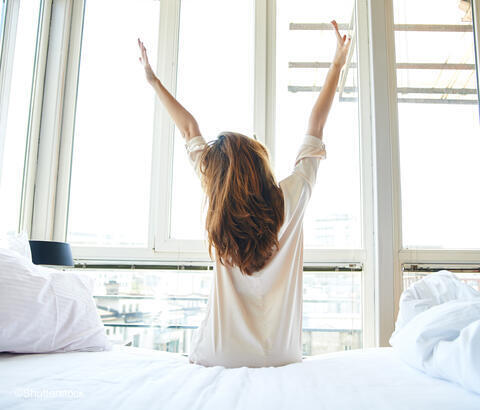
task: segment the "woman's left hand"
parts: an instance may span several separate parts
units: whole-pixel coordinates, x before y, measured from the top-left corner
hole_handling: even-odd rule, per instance
[[[351,43],[351,37],[346,35],[341,36],[338,29],[338,25],[336,21],[332,19],[331,24],[333,25],[337,39],[337,46],[335,55],[332,63],[340,68],[344,65],[346,61],[346,57]]]

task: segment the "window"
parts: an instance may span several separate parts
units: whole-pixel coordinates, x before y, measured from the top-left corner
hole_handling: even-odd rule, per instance
[[[396,64],[398,100],[403,238],[403,248],[466,249],[480,248],[480,214],[477,209],[480,198],[480,190],[476,189],[480,172],[480,163],[477,155],[480,150],[479,106],[475,67],[475,52],[471,13],[468,1],[462,2],[465,7],[462,11],[457,0],[433,1],[395,0],[394,5]]]
[[[207,141],[214,139],[221,131],[234,131],[253,137],[254,59],[254,1],[218,0],[209,0],[200,2],[193,0],[181,0],[176,96],[198,121],[201,132]],[[170,237],[176,239],[201,239],[205,237],[201,211],[202,198],[201,187],[186,157],[183,139],[177,129],[175,133]]]
[[[159,21],[159,2],[150,0],[96,0],[86,2],[77,100],[69,208],[67,240],[75,245],[147,247],[149,233],[149,215],[154,112],[154,94],[146,82],[142,68],[138,61],[137,38],[141,36],[148,48],[151,64],[155,67]],[[107,15],[109,20],[107,29],[105,23]]]
[[[251,137],[258,132],[258,114],[254,109],[262,98],[276,107],[275,135],[265,143],[273,154],[278,180],[290,173],[312,108],[334,53],[335,37],[325,16],[336,15],[344,31],[353,28],[354,0],[347,0],[324,8],[312,1],[302,1],[295,7],[285,1],[277,1],[277,58],[266,64],[265,76],[277,74],[275,86],[276,100],[266,96],[258,77],[268,49],[261,39],[270,11],[260,12],[258,1],[184,0],[158,4],[149,0],[140,2],[132,17],[129,0],[86,2],[79,76],[67,240],[89,259],[98,255],[105,259],[114,255],[119,259],[146,258],[181,261],[204,260],[207,256],[204,248],[197,252],[205,236],[202,218],[202,194],[200,184],[186,156],[183,138],[164,118],[161,107],[154,111],[153,92],[146,83],[137,60],[137,50],[130,47],[129,39],[142,37],[147,46],[151,63],[156,62],[155,49],[160,53],[157,73],[164,84],[195,117],[206,140],[213,140],[221,131],[236,131]],[[354,51],[339,103],[335,104],[326,130],[329,160],[322,163],[316,190],[305,225],[307,246],[316,250],[336,249],[340,258],[333,260],[343,266],[336,271],[313,267],[305,270],[303,347],[305,355],[356,348],[363,346],[362,259],[355,256],[355,269],[342,262],[349,249],[362,249],[361,222],[360,170],[356,53]],[[87,269],[95,278],[97,307],[113,341],[144,347],[187,353],[193,328],[197,327],[204,317],[212,275],[207,263],[203,267],[179,269],[169,266],[152,269],[105,268]],[[117,14],[107,33],[101,24],[112,8]],[[316,38],[332,47],[315,49],[301,45]],[[159,235],[149,247],[149,228]],[[313,23],[319,26],[312,30],[295,26]],[[126,77],[130,82],[119,90],[118,85]],[[150,217],[156,208],[161,223]],[[161,28],[158,45],[155,29],[159,24]],[[166,158],[158,168],[153,161]],[[136,127],[135,140],[131,139],[131,129]],[[149,183],[158,184],[150,194]],[[117,68],[110,75],[109,63]],[[155,190],[165,197],[155,199]],[[174,155],[160,156],[171,149]],[[266,140],[266,135],[257,135],[258,140]],[[335,174],[335,180],[321,177]],[[141,177],[148,174],[145,187]],[[124,252],[110,249],[123,246]],[[154,115],[161,126],[154,126]],[[104,44],[109,44],[111,49],[105,52]]]
[[[114,329],[107,334],[112,342],[124,344],[135,340],[134,346],[189,354],[192,330],[198,326],[205,316],[212,275],[211,269],[156,270],[144,269],[110,269],[106,268],[100,270],[92,269],[83,270],[94,278],[95,282],[94,296],[99,314],[107,329]],[[362,345],[361,309],[361,272],[347,269],[340,271],[319,271],[310,269],[304,272],[303,343],[303,352],[306,356],[341,350],[359,349]]]
[[[1,70],[4,87],[1,91],[0,146],[0,162],[2,166],[0,170],[0,233],[15,232],[19,230],[22,191],[28,141],[27,137],[31,110],[31,99],[33,83],[37,42],[37,34],[41,5],[41,1],[19,2],[9,2],[12,15],[7,16],[7,4],[2,1],[2,20],[0,33],[3,32],[3,25],[6,18],[10,18],[10,30],[2,39]]]
[[[201,3],[191,0],[170,3],[163,14],[158,2],[143,0],[131,11],[130,0],[86,2],[77,100],[70,190],[67,240],[73,244],[94,247],[154,248],[157,256],[162,252],[171,255],[181,249],[204,250],[201,244],[205,236],[202,211],[203,199],[200,185],[187,159],[183,140],[178,130],[165,126],[160,118],[162,107],[155,111],[153,92],[146,83],[137,60],[136,37],[142,36],[148,48],[151,62],[155,63],[157,47],[177,69],[173,78],[157,69],[163,83],[195,117],[205,138],[211,141],[222,131],[236,131],[252,137],[254,133],[254,108],[264,91],[260,82],[255,89],[255,79],[268,47],[260,40],[262,32],[257,4],[252,0],[246,2],[210,0]],[[276,60],[266,65],[271,72],[264,73],[267,77],[276,73],[276,100],[265,98],[276,107],[275,134],[266,144],[273,154],[277,179],[281,180],[290,172],[313,105],[334,53],[334,34],[325,16],[336,15],[343,31],[353,29],[355,0],[347,0],[320,7],[312,0],[304,0],[295,5],[285,1],[277,2]],[[325,131],[329,160],[322,163],[317,186],[308,209],[305,224],[305,246],[315,249],[362,249],[359,136],[356,56],[353,52],[339,101],[334,106]],[[157,45],[157,27],[167,25],[167,33],[175,39],[178,30],[178,42]],[[163,168],[152,168],[152,159],[157,163],[173,139],[173,154],[160,161]],[[115,17],[108,31],[104,30],[103,19],[114,10]],[[313,41],[332,45],[315,49],[310,46]],[[155,114],[162,126],[153,128]],[[165,200],[149,190],[152,185]],[[172,13],[169,8],[176,8],[178,12]],[[266,135],[256,135],[262,141]]]
[[[276,173],[279,179],[287,176],[294,166],[295,156],[302,138],[307,128],[309,116],[327,73],[335,51],[334,34],[329,23],[331,16],[335,16],[343,32],[351,31],[353,22],[354,0],[346,0],[326,3],[308,0],[293,2],[285,0],[278,0],[277,5],[276,119],[275,132]],[[361,248],[361,211],[358,113],[356,56],[354,51],[341,97],[336,98],[327,122],[324,137],[328,159],[320,164],[316,185],[304,220],[305,242],[306,248],[337,248],[344,249]]]
[[[479,20],[471,8],[479,11],[479,1],[347,0],[320,2],[313,0],[202,0],[89,0],[72,2],[67,14],[64,2],[1,0],[0,25],[0,235],[28,225],[32,213],[32,231],[46,239],[66,240],[73,245],[74,256],[84,263],[90,259],[150,261],[157,269],[88,269],[97,277],[96,303],[112,338],[138,345],[188,352],[191,329],[201,320],[211,279],[209,263],[179,271],[186,261],[206,261],[200,185],[187,161],[181,136],[165,120],[138,62],[137,37],[144,39],[152,62],[165,84],[195,116],[207,141],[227,129],[253,136],[254,131],[272,153],[278,180],[288,175],[335,48],[329,20],[335,16],[343,31],[350,31],[355,39],[325,131],[328,159],[320,164],[318,180],[305,220],[305,257],[304,354],[386,343],[393,329],[394,305],[402,286],[432,271],[452,266],[464,280],[478,288],[478,261],[480,217],[478,210],[480,164],[476,157],[480,147],[479,98]],[[38,126],[50,124],[56,137],[39,144],[37,161]],[[33,182],[52,188],[48,195],[33,195]],[[68,57],[66,84],[53,73],[61,66]],[[52,90],[51,80],[58,93],[50,93],[48,109],[42,106],[42,90]],[[44,209],[51,218],[37,230]],[[45,173],[42,164],[58,164],[58,169]],[[47,16],[50,28],[39,23]],[[52,14],[43,15],[44,3]],[[395,71],[396,84],[389,83]],[[395,56],[388,53],[395,44]],[[52,53],[53,65],[46,64]]]

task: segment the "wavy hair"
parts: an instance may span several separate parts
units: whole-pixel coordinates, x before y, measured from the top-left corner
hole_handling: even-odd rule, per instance
[[[250,275],[262,269],[278,248],[278,232],[284,220],[284,199],[283,194],[275,179],[270,166],[268,151],[262,144],[242,134],[233,132],[222,132],[217,139],[209,143],[203,153],[200,162],[200,170],[202,174],[202,181],[208,203],[208,209],[206,217],[206,229],[208,234],[209,252],[212,258],[212,247],[215,248],[216,258],[223,264],[237,266],[243,274]]]

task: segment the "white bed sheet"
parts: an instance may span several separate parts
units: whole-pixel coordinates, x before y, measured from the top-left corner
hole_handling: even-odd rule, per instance
[[[205,367],[189,364],[187,358],[177,354],[117,346],[110,352],[78,352],[22,355],[0,354],[0,409],[189,409],[261,409],[384,410],[388,409],[445,410],[480,410],[480,396],[447,381],[432,378],[402,363],[391,348],[370,349],[329,354],[307,359],[303,362],[276,368],[251,369],[247,368],[227,369],[220,367]]]

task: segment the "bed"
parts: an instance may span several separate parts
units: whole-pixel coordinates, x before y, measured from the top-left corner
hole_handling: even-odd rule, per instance
[[[389,409],[480,410],[480,395],[468,391],[453,383],[431,377],[404,364],[390,347],[342,352],[306,358],[303,362],[276,368],[251,369],[247,368],[227,369],[220,367],[204,367],[189,363],[187,358],[178,354],[116,345],[112,351],[38,354],[0,354],[0,409],[226,409],[263,409],[382,410]]]

